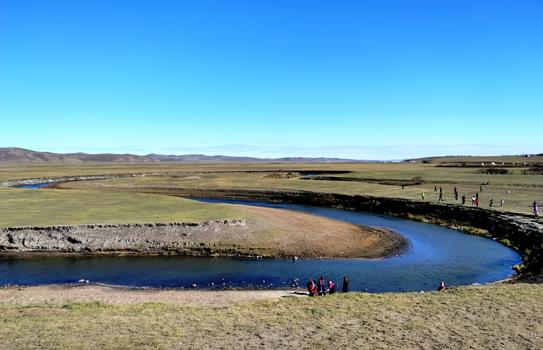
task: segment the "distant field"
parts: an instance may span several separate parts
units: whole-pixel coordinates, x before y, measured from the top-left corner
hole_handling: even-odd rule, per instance
[[[205,172],[228,171],[262,171],[295,170],[337,169],[350,171],[354,171],[358,169],[360,164],[349,163],[331,164],[322,164],[316,163],[302,164],[282,163],[258,164],[244,163],[240,164],[232,163],[208,164],[206,163],[186,164],[166,163],[150,164],[128,163],[96,163],[74,164],[12,164],[0,163],[0,181],[24,178],[51,177],[82,175],[115,174],[180,172]]]
[[[466,195],[468,205],[471,205],[471,197],[483,187],[483,192],[479,193],[482,207],[488,208],[490,199],[494,199],[494,210],[500,210],[530,214],[533,200],[543,203],[543,175],[522,175],[522,169],[511,169],[507,175],[491,175],[478,173],[479,168],[452,168],[438,167],[428,164],[415,164],[411,163],[391,164],[348,164],[296,165],[274,169],[274,165],[242,166],[237,164],[232,170],[258,170],[262,172],[247,172],[235,173],[227,172],[223,165],[215,167],[193,168],[194,173],[160,176],[153,176],[104,180],[63,184],[62,188],[91,188],[100,190],[115,188],[121,190],[166,189],[184,188],[195,189],[219,189],[224,188],[286,190],[302,190],[331,193],[356,194],[422,200],[421,193],[425,191],[426,201],[438,201],[438,195],[434,188],[443,187],[445,203],[460,204],[461,195]],[[339,180],[358,180],[356,181],[302,180],[300,174],[281,177],[281,173],[296,170],[351,171],[345,174],[331,174],[325,176]],[[454,186],[459,191],[459,201],[455,200],[453,194]],[[504,206],[500,208],[500,202],[503,198]],[[192,171],[188,168],[182,168],[187,172]],[[403,189],[400,184],[407,184]]]

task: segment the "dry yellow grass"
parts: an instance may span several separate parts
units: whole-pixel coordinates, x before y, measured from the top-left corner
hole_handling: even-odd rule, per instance
[[[221,307],[201,305],[184,306],[177,301],[173,304],[167,302],[135,304],[105,304],[99,301],[84,303],[40,303],[32,305],[7,302],[0,303],[0,348],[5,349],[95,349],[142,348],[146,349],[269,348],[285,348],[430,349],[539,349],[543,347],[543,286],[518,284],[458,288],[439,293],[342,294],[317,298],[297,297],[248,302],[242,301]]]

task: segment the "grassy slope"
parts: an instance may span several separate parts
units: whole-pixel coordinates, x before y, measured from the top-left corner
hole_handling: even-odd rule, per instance
[[[130,305],[110,305],[95,303],[44,304],[31,306],[23,306],[6,303],[0,304],[0,347],[4,349],[29,348],[157,348],[161,349],[180,348],[321,348],[325,347],[344,348],[447,348],[530,349],[543,348],[543,285],[494,285],[492,286],[459,288],[440,293],[360,294],[339,295],[315,298],[286,298],[279,300],[241,303],[226,307],[186,306],[153,303]]]
[[[195,222],[214,219],[237,218],[246,218],[246,212],[226,205],[202,203],[176,197],[131,193],[104,191],[80,190],[75,191],[53,190],[41,190],[0,188],[0,227],[19,226],[43,226],[77,224],[108,223],[140,223],[163,222]]]

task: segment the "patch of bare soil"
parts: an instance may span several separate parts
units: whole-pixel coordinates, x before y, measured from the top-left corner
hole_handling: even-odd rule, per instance
[[[187,290],[147,289],[134,289],[94,284],[82,284],[80,285],[58,285],[23,287],[12,286],[0,288],[0,303],[21,305],[77,303],[88,302],[98,302],[119,305],[149,303],[164,303],[190,305],[200,305],[220,307],[247,301],[278,299],[285,296],[302,295],[294,291],[280,290],[245,290],[241,291],[233,290],[214,291],[208,290]]]
[[[345,258],[379,258],[397,254],[407,247],[407,240],[400,235],[388,230],[355,225],[308,214],[285,210],[246,206],[239,206],[251,214],[251,218],[247,220],[247,225],[252,230],[245,236],[232,237],[227,240],[241,246],[248,244],[261,247],[270,252],[274,256],[326,257]]]

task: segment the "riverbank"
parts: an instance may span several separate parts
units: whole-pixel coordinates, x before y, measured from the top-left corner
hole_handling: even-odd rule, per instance
[[[193,306],[223,307],[249,301],[266,300],[274,300],[289,296],[307,296],[307,293],[300,290],[226,290],[216,291],[205,289],[186,290],[157,288],[129,288],[125,287],[95,284],[77,284],[70,285],[16,286],[0,287],[0,304],[10,304],[24,306],[43,304],[50,304],[63,305],[67,303],[87,303],[96,302],[113,305],[130,305],[146,303],[162,303]]]
[[[135,224],[101,224],[17,227],[0,228],[0,253],[13,255],[52,254],[66,253],[73,254],[123,255],[170,255],[260,257],[277,258],[291,258],[295,256],[305,258],[381,258],[401,253],[408,245],[407,240],[400,235],[389,230],[356,225],[307,214],[285,210],[239,205],[228,205],[232,213],[242,214],[243,219],[212,220],[200,222],[147,223]],[[214,206],[224,209],[225,205],[209,204],[194,202],[212,210]],[[37,196],[43,192],[35,192]]]
[[[108,348],[319,348],[325,346],[365,349],[388,348],[456,349],[462,348],[503,349],[535,349],[543,347],[543,284],[496,284],[487,286],[454,288],[438,293],[390,293],[380,294],[352,293],[313,298],[305,297],[291,297],[285,291],[223,291],[219,292],[191,291],[123,290],[96,286],[49,286],[20,288],[16,287],[0,288],[0,348],[5,349],[36,348],[74,348],[85,349]]]

